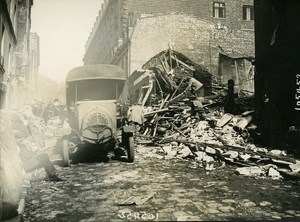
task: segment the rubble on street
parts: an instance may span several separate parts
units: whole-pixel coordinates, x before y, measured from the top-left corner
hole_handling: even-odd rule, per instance
[[[188,105],[189,99],[183,99],[175,105],[163,106],[158,105],[159,109],[151,106],[151,111],[145,114],[147,120],[137,136],[140,143],[147,143],[152,146],[156,146],[156,158],[178,158],[189,159],[197,162],[199,167],[205,167],[209,164],[213,164],[216,166],[224,166],[220,163],[233,164],[242,167],[242,171],[237,169],[238,174],[253,176],[270,176],[275,179],[281,178],[281,175],[299,177],[299,160],[296,160],[292,155],[288,155],[286,151],[270,149],[255,145],[253,139],[256,126],[251,122],[253,113],[245,111],[239,115],[234,115],[222,112],[221,108],[217,106],[204,108],[195,115],[191,115],[191,107]],[[264,167],[272,163],[272,167],[268,168]],[[211,101],[206,104],[215,103]],[[147,152],[146,156],[150,156]]]
[[[228,88],[217,81],[216,77],[204,78],[210,75],[203,67],[193,63],[181,54],[171,50],[160,53],[148,61],[143,67],[159,73],[160,79],[166,79],[165,84],[155,78],[155,82],[159,83],[160,94],[154,101],[148,92],[138,99],[143,102],[145,112],[144,116],[146,120],[136,136],[141,144],[150,144],[149,152],[144,153],[146,157],[154,157],[162,159],[179,158],[194,160],[199,167],[203,167],[209,171],[226,164],[237,165],[237,174],[252,176],[269,176],[275,179],[290,177],[299,178],[299,161],[285,151],[267,148],[257,144],[255,140],[258,136],[254,113],[254,94],[248,91],[241,90],[234,94],[234,112],[224,112],[224,108],[228,94]],[[200,81],[207,80],[204,84],[204,95],[197,99],[187,87],[186,79],[192,75]]]
[[[299,181],[273,180],[270,176],[263,179],[255,177],[246,177],[235,174],[235,166],[205,166],[211,169],[218,167],[217,170],[208,171],[198,167],[199,162],[178,158],[166,159],[148,158],[145,154],[150,154],[163,156],[162,152],[155,153],[156,147],[146,147],[140,146],[136,148],[138,152],[134,164],[111,159],[108,163],[85,163],[75,164],[71,167],[62,169],[61,174],[67,180],[50,184],[43,181],[33,181],[31,187],[28,191],[24,216],[24,221],[125,221],[133,220],[138,221],[146,221],[145,216],[150,221],[228,221],[236,220],[242,221],[246,218],[253,220],[272,220],[295,221],[300,219],[299,200]]]

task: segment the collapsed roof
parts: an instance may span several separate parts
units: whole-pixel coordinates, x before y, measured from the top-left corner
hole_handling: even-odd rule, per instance
[[[188,57],[181,53],[171,49],[169,49],[161,52],[154,56],[147,62],[141,68],[147,70],[147,69],[154,70],[155,74],[159,73],[164,75],[160,75],[160,81],[166,82],[162,85],[171,90],[177,87],[173,87],[175,83],[175,86],[179,84],[182,79],[188,77],[193,77],[200,81],[204,85],[205,93],[206,95],[211,93],[212,74],[208,72],[204,66],[196,63],[189,59]]]

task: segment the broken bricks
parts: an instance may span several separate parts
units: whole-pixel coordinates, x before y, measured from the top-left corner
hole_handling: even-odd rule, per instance
[[[235,99],[236,105],[242,107],[239,112],[229,113],[224,113],[223,108],[224,98],[227,93],[222,86],[212,84],[212,94],[195,100],[193,94],[186,90],[186,84],[184,80],[191,74],[180,73],[182,74],[174,73],[170,75],[163,69],[159,74],[161,86],[156,95],[158,99],[153,104],[145,103],[145,110],[147,110],[145,116],[147,120],[141,129],[143,137],[150,139],[163,150],[164,159],[177,158],[189,158],[199,163],[211,163],[220,161],[245,167],[258,167],[251,170],[244,168],[240,173],[247,174],[260,174],[259,168],[264,164],[271,163],[280,167],[283,165],[287,168],[291,164],[290,171],[300,172],[298,165],[294,165],[296,161],[283,151],[272,150],[270,151],[264,147],[259,147],[252,143],[253,139],[252,137],[257,127],[253,121],[254,113],[253,109],[254,105],[253,95],[250,96],[241,94]],[[266,169],[262,168],[263,174],[268,174],[275,178],[283,170],[273,167]],[[162,64],[156,64],[157,60],[152,60],[141,68],[149,69],[154,67],[160,69]],[[164,56],[168,56],[169,51],[160,53],[157,57]],[[177,81],[162,81],[174,76]],[[182,68],[189,69],[189,65]],[[207,167],[208,170],[214,167]],[[175,67],[169,67],[168,70]]]

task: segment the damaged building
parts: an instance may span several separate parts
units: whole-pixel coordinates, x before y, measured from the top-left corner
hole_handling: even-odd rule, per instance
[[[255,60],[253,56],[247,57],[238,53],[228,53],[220,52],[219,55],[218,72],[218,76],[221,84],[227,85],[228,81],[228,80],[232,79],[234,81],[235,85],[235,91],[238,92],[242,91],[246,91],[254,93],[254,75],[255,69],[253,64],[251,63]]]
[[[171,49],[168,50],[164,50],[153,57],[143,65],[141,70],[136,70],[130,75],[128,80],[129,84],[129,94],[131,103],[139,103],[143,105],[150,105],[153,101],[154,97],[159,100],[166,97],[166,95],[171,94],[171,98],[175,98],[183,92],[187,85],[187,77],[194,77],[203,84],[203,95],[210,95],[212,91],[212,75],[207,71],[205,67],[194,62],[181,53]]]
[[[173,45],[175,50],[185,55],[196,63],[204,66],[208,71],[214,75],[218,74],[218,60],[220,51],[231,52],[238,52],[246,56],[254,56],[254,33],[253,0],[239,0],[223,1],[219,2],[210,0],[201,1],[193,0],[188,2],[179,0],[167,1],[151,1],[117,0],[119,1],[106,0],[103,4],[87,42],[85,47],[86,51],[83,60],[86,65],[90,64],[107,63],[115,64],[121,67],[127,72],[128,76],[136,70],[141,69],[142,65],[155,55],[168,48],[168,45]]]

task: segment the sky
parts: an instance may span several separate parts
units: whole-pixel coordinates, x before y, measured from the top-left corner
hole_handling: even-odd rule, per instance
[[[40,61],[39,74],[46,76],[58,82],[64,82],[68,71],[77,66],[84,65],[82,60],[85,52],[85,45],[102,4],[103,0],[34,0],[31,18],[31,32],[37,33],[40,38]]]

